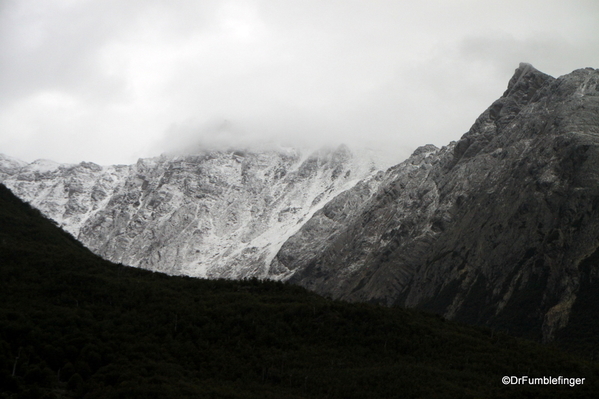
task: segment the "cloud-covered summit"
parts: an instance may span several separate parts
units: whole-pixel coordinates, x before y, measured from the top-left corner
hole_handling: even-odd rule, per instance
[[[0,3],[0,146],[4,153],[29,161],[43,157],[65,162],[129,163],[142,156],[154,156],[165,144],[186,143],[190,134],[195,142],[218,146],[220,141],[345,142],[356,145],[380,145],[403,159],[417,146],[429,142],[441,145],[459,137],[487,104],[501,95],[506,81],[520,61],[529,62],[555,77],[580,67],[599,66],[597,22],[599,7],[594,1],[473,1],[449,2],[437,0],[392,2],[330,1],[175,1],[24,0]],[[229,133],[219,127],[225,120],[232,126]]]

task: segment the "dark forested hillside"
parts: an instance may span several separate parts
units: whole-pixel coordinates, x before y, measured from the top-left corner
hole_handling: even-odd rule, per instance
[[[576,359],[554,349],[492,331],[462,326],[431,315],[401,309],[331,301],[298,287],[275,282],[207,280],[177,277],[111,264],[94,255],[36,211],[16,198],[4,186],[0,186],[0,398],[384,398],[407,397],[592,397],[598,387],[599,367],[594,363]],[[585,383],[577,386],[502,385],[504,375],[539,377],[560,376],[585,378]]]

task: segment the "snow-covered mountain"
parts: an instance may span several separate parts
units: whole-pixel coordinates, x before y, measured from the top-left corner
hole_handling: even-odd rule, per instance
[[[167,273],[203,277],[243,278],[253,276],[285,279],[291,273],[285,268],[270,269],[270,263],[284,242],[292,235],[319,209],[337,194],[352,187],[360,180],[368,178],[375,184],[377,167],[372,157],[355,155],[345,145],[334,149],[322,149],[315,152],[303,152],[297,149],[208,151],[199,154],[141,159],[134,165],[101,166],[87,162],[71,165],[41,159],[29,164],[6,156],[0,156],[0,180],[18,196],[38,208],[96,253],[112,261]]]

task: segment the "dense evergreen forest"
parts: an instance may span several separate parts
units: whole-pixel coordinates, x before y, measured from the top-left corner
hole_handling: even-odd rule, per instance
[[[0,184],[0,398],[408,398],[595,397],[599,384],[599,365],[556,349],[509,336],[504,333],[461,325],[422,312],[364,304],[351,304],[322,298],[299,287],[271,281],[242,281],[204,280],[170,276],[112,264],[97,257],[31,207],[21,202]],[[584,385],[502,385],[502,376],[558,376],[586,378]]]

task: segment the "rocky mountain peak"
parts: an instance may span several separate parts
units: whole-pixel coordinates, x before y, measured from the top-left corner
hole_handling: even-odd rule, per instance
[[[546,91],[556,79],[539,71],[529,64],[521,63],[508,83],[508,87],[501,97],[497,100],[480,115],[467,133],[462,136],[455,146],[453,165],[463,160],[471,158],[480,152],[493,152],[493,147],[488,144],[492,142],[504,141],[505,136],[503,132],[514,120],[525,107],[536,103],[550,95]],[[532,110],[533,106],[528,108]]]
[[[433,147],[418,148],[410,159],[388,170],[374,187],[356,186],[333,200],[282,247],[272,264],[280,268],[284,265],[295,271],[289,280],[323,294],[351,301],[372,301],[427,309],[455,319],[507,329],[515,333],[549,341],[565,334],[576,334],[576,327],[584,323],[584,310],[599,302],[599,262],[599,173],[599,70],[582,69],[556,79],[538,71],[528,64],[521,64],[510,81],[506,92],[480,115],[468,132],[458,141],[435,151]]]
[[[539,71],[530,64],[526,63],[520,63],[519,66],[514,73],[508,84],[507,90],[504,92],[502,97],[506,97],[510,96],[515,97],[517,96],[519,100],[524,101],[531,99],[539,88],[548,82],[554,80],[554,78],[546,74]]]

